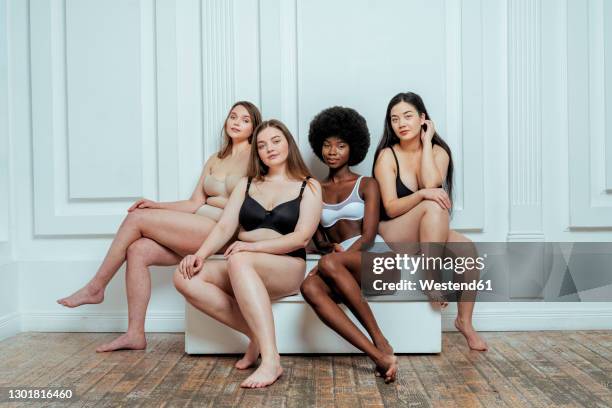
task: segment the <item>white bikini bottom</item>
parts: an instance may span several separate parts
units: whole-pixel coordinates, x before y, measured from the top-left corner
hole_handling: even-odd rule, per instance
[[[361,235],[357,235],[357,236],[350,238],[346,240],[341,243],[340,244],[345,251],[355,242],[361,237]],[[375,245],[376,244],[383,244],[385,243],[384,239],[381,236],[377,234],[374,240]],[[382,245],[377,245],[378,248]],[[385,251],[387,250],[386,248]]]

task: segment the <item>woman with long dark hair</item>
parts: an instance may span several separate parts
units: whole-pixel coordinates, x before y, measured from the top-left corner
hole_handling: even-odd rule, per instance
[[[96,351],[101,352],[122,349],[146,349],[146,341],[144,329],[146,311],[151,293],[151,281],[148,267],[152,265],[161,266],[176,265],[185,254],[194,252],[205,239],[219,219],[231,192],[242,177],[246,174],[252,136],[255,129],[261,122],[261,114],[255,105],[247,101],[237,101],[229,110],[222,129],[223,147],[209,158],[205,164],[193,193],[189,199],[172,202],[157,202],[146,199],[137,200],[128,210],[128,214],[119,228],[102,263],[93,278],[82,288],[71,295],[56,301],[61,305],[72,308],[85,304],[97,304],[103,302],[105,289],[122,264],[126,261],[126,283],[128,306],[128,331],[111,342],[101,345]]]
[[[321,191],[319,183],[310,177],[310,173],[303,161],[292,135],[281,121],[271,120],[264,122],[256,129],[253,140],[247,175],[237,184],[216,226],[195,254],[186,256],[181,262],[174,275],[174,285],[195,308],[249,337],[250,343],[244,356],[234,366],[239,369],[246,369],[256,362],[261,351],[262,363],[240,386],[250,388],[264,387],[273,383],[283,372],[276,343],[271,300],[297,293],[305,273],[305,247],[316,230],[321,213]],[[238,228],[238,239],[225,250],[225,260],[206,260],[230,240]]]
[[[362,248],[376,242],[385,242],[376,234],[379,218],[380,195],[377,182],[373,178],[361,176],[351,171],[349,166],[356,165],[365,158],[370,142],[370,137],[365,119],[353,109],[338,106],[324,110],[315,117],[310,124],[309,141],[314,152],[329,168],[328,176],[322,183],[324,202],[320,225],[315,242],[320,249],[333,251],[321,257],[316,268],[311,271],[301,286],[303,296],[323,322],[372,359],[376,365],[377,373],[384,376],[386,382],[394,381],[398,367],[392,348],[382,333],[368,304],[362,295],[360,285],[360,272]],[[370,339],[354,324],[338,305],[337,300],[345,303],[368,332]]]
[[[454,168],[450,149],[446,142],[439,136],[420,96],[411,92],[398,94],[392,98],[387,107],[383,135],[375,154],[373,173],[380,186],[383,208],[379,230],[385,241],[392,243],[436,243],[461,242],[462,248],[469,248],[475,258],[475,249],[467,237],[449,228],[450,212],[452,208],[453,176]],[[455,326],[465,337],[471,349],[484,351],[488,346],[471,325],[476,292],[461,292],[458,299],[458,315],[455,321]],[[441,293],[431,290],[427,295],[433,303],[443,308],[448,305]],[[427,256],[442,256],[440,246],[432,245],[422,245]],[[471,278],[477,276],[478,271],[472,270],[464,276]],[[436,271],[425,271],[431,273]]]

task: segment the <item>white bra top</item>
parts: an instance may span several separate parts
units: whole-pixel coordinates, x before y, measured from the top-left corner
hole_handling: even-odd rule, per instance
[[[359,195],[359,186],[363,176],[360,176],[356,182],[350,195],[346,199],[339,203],[335,204],[328,204],[323,201],[323,207],[320,222],[323,227],[328,228],[332,226],[340,220],[360,220],[364,218],[365,205],[364,201]]]

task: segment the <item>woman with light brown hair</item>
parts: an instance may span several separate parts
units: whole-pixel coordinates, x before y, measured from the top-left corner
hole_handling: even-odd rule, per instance
[[[86,304],[95,304],[103,302],[105,288],[122,264],[126,261],[126,281],[128,304],[128,331],[108,344],[101,345],[96,351],[111,351],[119,349],[146,349],[144,327],[146,311],[151,293],[151,281],[148,269],[149,265],[166,266],[177,264],[185,254],[193,253],[205,239],[218,221],[232,191],[247,171],[247,166],[254,129],[261,123],[261,114],[256,106],[246,101],[238,101],[229,110],[222,130],[224,146],[207,160],[194,191],[189,199],[173,202],[157,202],[145,199],[138,200],[131,206],[95,276],[82,288],[70,296],[58,300],[59,304],[71,308]]]
[[[305,274],[305,248],[317,228],[322,209],[321,186],[311,176],[288,129],[278,119],[264,122],[255,130],[247,176],[240,181],[232,193],[221,217],[208,237],[194,255],[189,255],[182,260],[174,275],[175,286],[195,308],[249,337],[250,343],[244,356],[234,365],[239,369],[246,369],[256,362],[261,351],[262,361],[257,370],[241,383],[241,387],[256,388],[271,385],[283,373],[277,348],[271,305],[272,300],[297,293]],[[238,239],[226,249],[224,260],[206,260],[230,240],[238,227]]]

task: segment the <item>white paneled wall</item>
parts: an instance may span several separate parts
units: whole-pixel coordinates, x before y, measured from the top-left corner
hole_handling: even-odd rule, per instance
[[[124,325],[125,310],[121,276],[110,286],[105,305],[67,311],[52,301],[75,290],[94,273],[130,203],[139,196],[166,201],[189,197],[205,159],[219,147],[221,124],[231,103],[244,98],[260,105],[265,117],[281,118],[296,135],[307,162],[320,177],[324,172],[307,145],[308,124],[317,111],[333,105],[352,106],[366,117],[373,138],[370,154],[356,170],[369,175],[375,147],[381,134],[387,101],[397,92],[412,90],[422,95],[442,137],[452,146],[456,169],[453,227],[480,241],[612,240],[612,5],[606,0],[390,0],[383,2],[364,0],[110,0],[0,0],[0,167],[0,256],[12,253],[20,272],[24,328],[76,328],[81,315],[107,329]],[[168,269],[156,269],[150,327],[160,330],[180,327],[182,300],[172,289]],[[499,330],[498,318],[515,328],[530,309],[484,303],[476,309],[476,321]],[[557,317],[587,307],[594,318],[612,317],[606,305],[550,305]]]

